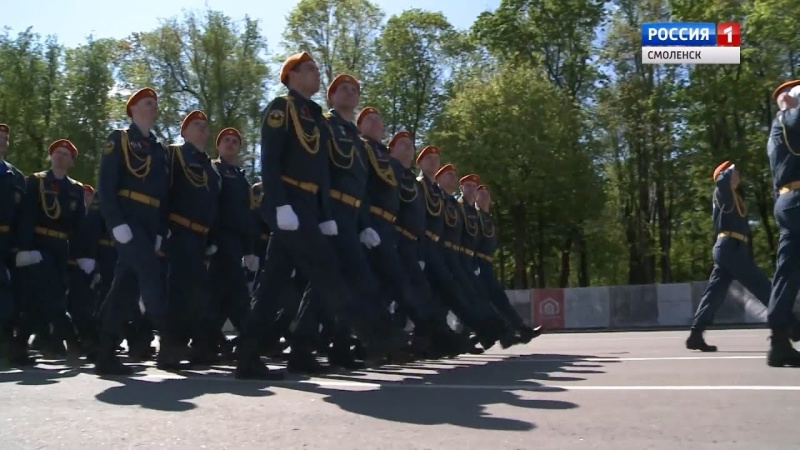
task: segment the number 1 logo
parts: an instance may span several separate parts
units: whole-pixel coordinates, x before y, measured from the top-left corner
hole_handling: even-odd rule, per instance
[[[736,22],[731,22],[729,23],[721,23],[717,24],[717,46],[739,47],[741,42],[740,29],[740,24]]]

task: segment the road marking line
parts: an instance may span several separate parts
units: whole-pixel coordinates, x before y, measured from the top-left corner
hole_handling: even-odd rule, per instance
[[[573,391],[800,391],[800,386],[733,385],[689,385],[685,386],[675,385],[658,386],[636,385],[629,386],[609,385],[549,385],[527,384],[496,385],[415,383],[384,381],[373,382],[321,379],[312,380],[288,380],[268,382],[250,381],[267,384],[271,387],[278,387],[306,385],[327,388],[415,389],[479,390],[529,391],[542,392]],[[196,377],[183,377],[168,374],[166,375],[148,375],[134,378],[138,380],[159,382],[169,380],[209,381],[218,382],[248,382],[248,380],[237,380],[231,377],[200,376]]]
[[[618,334],[613,332],[605,333],[601,332],[593,333],[583,333],[581,338],[576,338],[572,335],[581,333],[564,333],[544,334],[532,342],[537,342],[544,338],[547,338],[548,343],[565,342],[579,342],[588,343],[596,341],[616,341],[639,340],[674,340],[676,339],[685,340],[687,333],[678,333],[670,331],[664,332],[653,331],[654,334],[661,333],[677,333],[673,336],[648,336],[626,337],[610,337],[606,338],[602,337],[597,338],[591,336],[599,334]],[[724,330],[717,330],[720,332],[719,337],[724,339],[733,338],[748,338],[753,339],[762,338],[767,335],[767,330],[761,334],[724,334]],[[714,334],[713,329],[708,333]]]
[[[710,360],[742,360],[765,359],[766,354],[758,356],[752,355],[705,356],[681,356],[659,357],[616,357],[612,356],[608,357],[576,358],[555,358],[551,359],[534,357],[530,358],[523,356],[512,358],[505,360],[498,359],[497,361],[512,362],[520,363],[539,362],[543,363],[550,362],[570,362],[574,363],[589,362],[616,362],[655,361]]]

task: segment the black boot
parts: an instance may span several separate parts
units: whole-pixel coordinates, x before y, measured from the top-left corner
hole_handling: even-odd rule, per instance
[[[706,343],[703,336],[703,330],[694,328],[690,330],[690,335],[686,341],[686,348],[692,350],[698,350],[702,352],[717,352],[717,347]]]
[[[36,364],[36,360],[30,356],[28,341],[29,335],[18,331],[15,335],[11,337],[7,344],[6,357],[8,361],[12,366],[21,367],[32,366]]]
[[[328,353],[328,360],[330,365],[342,368],[348,370],[357,370],[362,369],[366,366],[364,364],[356,360],[354,353],[351,349],[351,343],[352,339],[348,331],[337,334],[334,338],[331,350]]]
[[[519,336],[519,342],[525,344],[529,343],[535,338],[541,335],[542,331],[542,327],[538,326],[534,328],[524,325],[517,329],[517,333]]]
[[[790,341],[790,333],[786,330],[772,330],[771,342],[767,357],[767,365],[773,367],[800,367],[800,352],[794,349]]]
[[[292,373],[303,373],[311,375],[330,373],[331,369],[329,366],[325,366],[320,363],[313,352],[304,348],[295,346],[291,350],[288,358],[287,367],[288,371]]]
[[[157,368],[166,371],[174,371],[186,369],[188,367],[181,362],[187,359],[188,350],[185,344],[168,335],[160,335],[159,350],[156,358]]]
[[[237,363],[235,371],[235,378],[249,380],[263,380],[268,381],[285,379],[283,371],[271,370],[260,360],[259,349],[260,340],[256,338],[252,338],[241,336],[239,344],[236,348],[236,357]]]
[[[123,364],[118,358],[116,354],[116,346],[117,340],[114,336],[104,335],[100,339],[97,349],[94,372],[98,375],[129,375],[133,374],[133,370],[129,367]]]

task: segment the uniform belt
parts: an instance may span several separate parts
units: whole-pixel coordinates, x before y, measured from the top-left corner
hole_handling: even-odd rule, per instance
[[[263,240],[269,240],[270,235],[266,233],[262,233],[260,236],[260,239]]]
[[[409,239],[414,240],[415,242],[419,238],[408,230],[398,225],[395,225],[396,230]]]
[[[102,246],[113,246],[113,242],[109,239],[99,239],[98,243]]]
[[[736,239],[746,243],[749,241],[749,238],[741,233],[731,232],[723,231],[725,232],[720,232],[717,237],[720,238],[724,237],[728,237]]]
[[[475,255],[479,258],[491,263],[493,260],[492,256],[478,252],[475,252]]]
[[[460,251],[468,256],[473,257],[475,254],[476,253],[472,250],[468,249],[464,247],[460,247]]]
[[[445,248],[447,248],[451,249],[455,251],[461,251],[461,247],[449,241],[445,241],[444,244]]]
[[[435,242],[438,242],[440,238],[439,236],[432,232],[426,230],[425,233],[426,236],[430,239]]]
[[[319,188],[318,184],[310,182],[305,182],[299,181],[290,177],[282,175],[281,180],[288,184],[294,186],[311,193],[316,194]]]
[[[361,200],[355,197],[334,189],[330,189],[330,197],[339,201],[349,206],[357,208],[361,207]]]
[[[10,230],[10,226],[8,225],[0,225],[0,233],[8,233]]]
[[[34,229],[35,233],[41,235],[55,238],[64,240],[68,240],[68,234],[64,232],[57,231],[49,228],[36,226]]]
[[[169,220],[173,222],[191,230],[200,234],[205,235],[209,233],[209,228],[205,226],[198,223],[192,221],[184,217],[174,213],[169,215]]]
[[[784,194],[791,191],[800,189],[800,181],[795,181],[787,184],[779,188],[779,195],[783,195]]]
[[[133,191],[127,189],[123,189],[118,192],[118,196],[125,197],[137,202],[141,203],[158,208],[161,204],[160,200],[156,198],[139,192]]]
[[[373,214],[383,218],[391,223],[394,223],[396,219],[396,216],[389,212],[381,208],[373,206],[370,206],[369,211]]]

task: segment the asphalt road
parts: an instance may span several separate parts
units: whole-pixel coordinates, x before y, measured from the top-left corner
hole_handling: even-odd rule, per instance
[[[307,379],[296,377],[273,384],[232,379],[229,368],[177,375],[146,367],[132,378],[100,379],[84,368],[46,365],[23,371],[0,371],[0,446],[7,449],[59,448],[282,449],[558,449],[749,449],[791,449],[800,446],[800,434],[791,431],[800,410],[800,373],[796,370],[766,367],[767,330],[733,330],[707,332],[708,341],[721,347],[717,354],[692,353],[683,347],[686,332],[642,332],[545,335],[526,345],[479,355]]]

